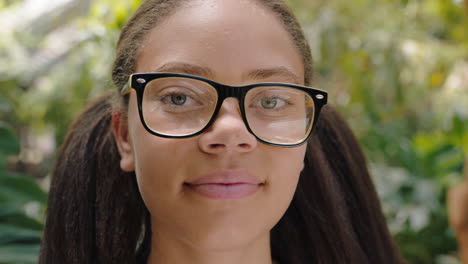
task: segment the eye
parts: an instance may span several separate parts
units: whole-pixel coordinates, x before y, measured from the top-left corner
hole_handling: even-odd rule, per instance
[[[260,104],[261,102],[261,106],[266,109],[272,109],[276,106],[278,102],[277,98],[262,98]]]
[[[170,97],[172,103],[176,105],[181,105],[185,104],[185,103],[187,100],[187,96],[183,94],[172,94]]]
[[[195,95],[193,96],[186,94],[188,93],[182,92],[171,92],[166,95],[162,96],[161,96],[159,100],[166,106],[169,107],[192,107],[201,105],[202,104],[195,99],[194,100]]]
[[[271,110],[272,109],[284,107],[286,103],[285,100],[277,97],[263,97],[265,98],[261,98],[259,103],[262,108]]]

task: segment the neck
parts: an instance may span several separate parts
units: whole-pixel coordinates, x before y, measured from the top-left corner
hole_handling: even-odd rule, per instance
[[[152,243],[150,255],[147,264],[165,264],[169,263],[174,264],[258,264],[276,264],[271,258],[270,239],[268,235],[245,245],[228,248],[207,248],[195,243],[185,241],[160,233],[153,232],[152,239]]]

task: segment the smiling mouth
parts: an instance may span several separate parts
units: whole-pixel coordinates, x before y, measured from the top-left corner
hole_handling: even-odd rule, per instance
[[[259,184],[239,182],[240,183],[216,183],[196,184],[184,183],[184,186],[190,190],[195,192],[198,194],[211,199],[216,199],[221,200],[226,199],[240,199],[245,198],[252,195],[258,191],[264,184],[263,183]]]

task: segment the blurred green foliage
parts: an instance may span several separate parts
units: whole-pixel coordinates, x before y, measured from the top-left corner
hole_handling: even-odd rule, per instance
[[[8,172],[5,167],[6,156],[18,154],[20,149],[20,145],[16,136],[14,136],[12,129],[5,124],[0,122],[0,263],[7,263],[30,264],[37,263],[36,255],[38,251],[43,225],[39,216],[40,204],[45,205],[47,194],[41,189],[37,185],[32,178],[22,174]]]
[[[371,167],[391,230],[403,252],[411,263],[448,263],[448,256],[457,249],[452,231],[448,228],[445,199],[447,188],[461,179],[463,161],[468,149],[468,11],[461,2],[431,0],[427,1],[362,1],[350,1],[314,2],[309,9],[318,11],[304,14],[306,24],[310,24],[310,38],[315,57],[318,84],[331,90],[332,102],[340,108],[350,122],[360,140],[371,163]]]
[[[461,180],[463,161],[468,152],[468,4],[462,0],[358,0],[354,1],[288,0],[302,22],[310,43],[315,61],[315,73],[314,85],[329,91],[331,103],[340,109],[352,126],[366,153],[390,228],[403,252],[411,263],[457,263],[452,256],[457,249],[453,233],[447,223],[445,196],[448,188]],[[19,157],[22,161],[39,160],[46,171],[50,171],[50,158],[31,154],[35,135],[52,134],[59,146],[71,121],[90,99],[108,89],[113,89],[110,79],[110,68],[119,31],[141,1],[135,0],[122,1],[96,0],[90,5],[83,1],[81,7],[70,9],[84,11],[72,13],[51,24],[41,21],[48,16],[30,17],[24,15],[22,20],[7,19],[9,13],[18,16],[25,1],[17,0],[2,0],[0,4],[0,20],[7,30],[0,31],[0,118],[3,122],[0,127],[0,263],[30,263],[37,251],[42,223],[40,218],[28,215],[28,208],[40,207],[35,211],[43,212],[45,205],[44,194],[28,176],[8,172],[5,168],[6,156],[19,154],[19,144],[14,134],[20,135],[23,143]]]

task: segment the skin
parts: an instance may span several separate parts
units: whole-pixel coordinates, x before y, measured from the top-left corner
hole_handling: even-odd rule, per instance
[[[247,130],[241,118],[238,102],[234,97],[226,99],[213,125],[201,135],[186,139],[169,139],[157,137],[147,132],[139,120],[135,91],[131,91],[127,117],[117,114],[113,117],[113,130],[121,157],[120,167],[126,171],[135,171],[140,191],[151,216],[153,234],[151,254],[148,263],[227,263],[272,263],[270,252],[270,231],[286,211],[294,194],[303,164],[306,146],[291,148],[272,147],[258,142]],[[137,59],[136,72],[174,72],[198,75],[229,85],[241,85],[263,82],[281,82],[303,84],[304,76],[304,66],[290,36],[281,23],[269,10],[251,1],[228,0],[222,1],[195,1],[178,11],[152,30],[144,42]],[[256,194],[240,199],[215,200],[202,196],[183,185],[205,174],[226,171],[238,170],[253,176],[261,185]]]
[[[463,263],[468,263],[468,159],[466,157],[464,167],[464,182],[456,186],[451,188],[448,193],[447,198],[447,203],[449,223],[452,228],[455,232],[459,245],[460,257]]]

